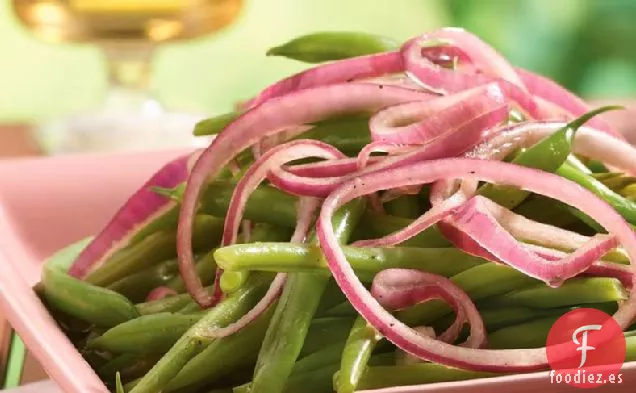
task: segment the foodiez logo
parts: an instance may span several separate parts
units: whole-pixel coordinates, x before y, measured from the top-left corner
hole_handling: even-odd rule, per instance
[[[622,384],[622,376],[619,372],[625,359],[626,347],[623,331],[616,321],[609,315],[596,309],[582,308],[567,313],[558,319],[552,327],[548,335],[546,346],[548,361],[551,368],[550,375],[550,383],[564,383],[583,388],[592,388],[607,384]]]

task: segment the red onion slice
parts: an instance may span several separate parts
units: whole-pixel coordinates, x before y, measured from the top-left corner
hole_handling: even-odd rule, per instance
[[[452,214],[466,202],[466,199],[462,193],[458,193],[438,204],[434,205],[429,211],[421,216],[406,227],[398,231],[378,239],[372,239],[360,240],[353,243],[353,246],[360,247],[387,247],[399,244],[411,238],[445,218]]]
[[[272,171],[291,161],[312,157],[326,159],[341,159],[347,157],[331,145],[315,140],[296,140],[275,147],[269,150],[248,169],[236,186],[229,204],[225,222],[222,242],[224,246],[235,244],[237,238],[239,225],[242,218],[247,201],[250,195],[267,176]]]
[[[154,288],[152,291],[150,291],[146,298],[146,302],[163,299],[164,298],[170,296],[176,295],[178,293],[173,289],[168,287],[162,286]]]
[[[586,126],[581,126],[575,134],[573,148],[573,153],[600,161],[609,166],[632,176],[636,176],[636,161],[632,158],[636,156],[636,148],[625,141],[614,138],[602,131]],[[566,122],[532,122],[507,126],[493,132],[491,137],[481,145],[476,147],[470,156],[485,159],[502,159],[517,149],[530,146],[547,136],[566,126]]]
[[[270,149],[251,165],[237,184],[230,200],[225,221],[222,242],[223,246],[231,245],[236,242],[244,211],[249,196],[267,176],[269,172],[291,161],[311,157],[330,159],[342,158],[346,156],[330,145],[319,141],[311,140],[296,140]],[[219,301],[222,294],[219,287],[219,278],[222,270],[217,270],[214,295],[210,296],[204,287],[196,272],[194,264],[186,265],[180,260],[179,269],[187,290],[200,305],[205,308],[213,306]]]
[[[491,83],[454,94],[429,100],[403,104],[387,108],[379,112],[372,117],[369,124],[373,141],[400,144],[422,144],[435,138],[448,129],[458,128],[460,124],[489,112],[496,112],[502,123],[508,116],[508,106],[503,92],[497,83]]]
[[[193,162],[198,156],[198,151],[189,155],[180,157],[168,163],[157,172],[129,198],[104,228],[79,255],[69,270],[69,274],[78,278],[83,278],[102,264],[117,251],[125,247],[138,231],[150,222],[160,217],[177,206],[176,202],[153,191],[152,187],[173,188],[186,181]]]
[[[631,290],[634,278],[630,266],[609,262],[597,261],[582,273],[585,275],[600,277],[611,277],[616,278],[622,283],[624,287]],[[538,255],[546,259],[556,261],[567,256],[567,253],[561,251],[530,244],[526,246]]]
[[[366,168],[372,158],[372,154],[380,152],[385,153],[389,155],[396,154],[403,154],[409,152],[413,150],[417,147],[416,145],[402,144],[388,143],[381,141],[376,142],[371,142],[361,149],[357,157],[357,168],[360,169]]]
[[[315,177],[319,178],[332,177],[341,177],[356,172],[359,168],[359,158],[345,158],[343,159],[337,159],[306,164],[289,166],[284,167],[285,171],[300,177]],[[368,158],[365,166],[370,164],[374,164],[383,160],[385,157],[376,157],[372,156]]]
[[[444,219],[444,223],[453,226],[460,233],[471,238],[482,250],[476,250],[471,247],[467,246],[466,242],[455,237],[446,237],[457,247],[470,254],[483,256],[483,249],[499,260],[531,277],[539,279],[554,287],[559,286],[565,280],[577,275],[585,270],[609,251],[619,245],[616,237],[604,235],[595,235],[591,240],[571,254],[558,261],[553,261],[542,258],[517,241],[496,219],[487,207],[494,203],[481,196],[476,196],[447,218]]]
[[[411,152],[397,156],[385,158],[345,177],[312,178],[299,176],[284,170],[274,172],[268,179],[279,188],[289,193],[302,196],[325,197],[343,181],[364,174],[402,165],[428,160],[457,156],[464,153],[480,143],[492,128],[501,122],[508,114],[504,106],[495,108],[485,108],[484,112],[465,111],[454,116],[444,116],[445,122],[440,122],[440,129],[437,136]]]
[[[585,189],[556,175],[501,162],[460,158],[453,158],[420,163],[364,175],[343,184],[325,200],[316,226],[320,245],[334,278],[350,302],[361,315],[384,336],[403,350],[417,357],[447,365],[469,369],[498,372],[534,370],[544,368],[547,363],[545,348],[535,349],[494,350],[474,349],[453,346],[418,334],[381,307],[355,275],[335,237],[331,219],[338,208],[353,199],[384,189],[434,182],[446,178],[461,178],[470,177],[491,183],[512,185],[562,201],[588,214],[620,241],[632,261],[636,260],[636,235],[620,215],[610,206]],[[629,300],[620,307],[614,317],[621,327],[627,327],[636,316],[636,295],[632,293]]]
[[[219,338],[229,336],[241,330],[254,321],[270,307],[282,293],[287,277],[287,273],[278,273],[265,294],[253,308],[236,321],[225,327],[213,329],[200,333],[201,337],[214,338]],[[304,242],[314,220],[314,214],[320,205],[320,200],[312,198],[301,198],[298,209],[298,221],[293,235],[290,241],[292,243],[300,243]]]
[[[537,103],[539,112],[541,112],[541,119],[550,120],[569,120],[579,117],[586,113],[591,109],[584,101],[555,82],[549,79],[531,72],[522,68],[516,68],[517,73],[530,93],[534,96]],[[613,136],[624,140],[623,136],[611,128],[608,123],[603,120],[599,116],[589,120],[589,125]]]
[[[229,125],[213,141],[196,162],[186,186],[181,206],[177,234],[177,247],[179,263],[184,279],[189,281],[192,289],[197,288],[200,281],[192,269],[193,263],[192,240],[192,224],[202,190],[208,179],[215,178],[234,156],[264,138],[295,126],[315,122],[337,114],[354,113],[366,110],[376,110],[387,106],[422,99],[422,93],[390,86],[350,83],[301,90],[267,101],[242,115]],[[197,291],[198,297],[197,301],[203,304],[210,304],[212,297],[205,292]]]
[[[456,318],[452,325],[438,338],[444,342],[453,343],[457,338],[465,322],[469,323],[471,328],[469,337],[463,345],[472,348],[483,348],[487,345],[486,331],[483,321],[476,307],[468,295],[460,288],[447,278],[434,274],[411,269],[386,269],[376,275],[372,283],[371,294],[382,306],[390,310],[397,310],[406,308],[429,300],[440,299],[448,303],[456,314]]]
[[[374,54],[346,59],[331,63],[323,64],[286,78],[264,89],[257,97],[247,102],[244,106],[249,109],[253,108],[270,99],[303,89],[349,82],[396,73],[404,71],[401,58],[398,52],[385,52],[387,53]]]
[[[443,94],[462,91],[475,86],[482,85],[494,79],[503,80],[523,91],[527,90],[514,69],[505,58],[489,45],[474,35],[462,29],[454,28],[444,28],[439,30],[424,34],[407,42],[401,49],[405,69],[424,85],[429,87],[432,91],[439,92]],[[453,48],[453,56],[457,56],[460,61],[469,60],[471,65],[479,71],[470,73],[446,68],[435,63],[436,58],[430,55],[439,55],[440,51],[445,45]],[[435,50],[427,50],[431,46]],[[464,55],[459,57],[458,53]]]

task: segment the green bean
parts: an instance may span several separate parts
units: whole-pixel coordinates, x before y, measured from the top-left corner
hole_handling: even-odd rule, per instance
[[[200,353],[188,361],[166,388],[167,393],[188,386],[199,386],[222,377],[236,368],[252,364],[256,361],[257,353],[255,349],[260,346],[265,335],[266,330],[274,311],[274,307],[271,307],[257,319],[240,331],[232,335],[225,337],[216,340]]]
[[[288,278],[271,323],[268,328],[255,368],[252,388],[254,392],[266,392],[271,393],[282,392],[292,371],[293,365],[300,353],[307,334],[308,329],[329,280],[328,276],[308,273],[291,273]],[[361,200],[351,202],[339,210],[334,217],[334,230],[341,243],[346,243],[359,218],[364,206]]]
[[[480,313],[488,331],[493,331],[504,327],[521,323],[539,318],[549,317],[555,315],[560,316],[572,310],[579,308],[578,306],[570,307],[552,308],[540,309],[522,306],[502,306],[494,308],[481,308]],[[614,302],[596,303],[585,304],[584,306],[588,308],[595,308],[612,315],[616,310],[618,305]],[[450,326],[454,317],[453,315],[452,319],[444,317],[443,328]],[[436,331],[438,326],[436,323]]]
[[[210,118],[202,120],[196,123],[193,133],[196,136],[216,135],[237,118],[240,114],[233,112],[223,114]]]
[[[139,383],[142,379],[143,378],[139,378],[125,384],[123,388],[123,391],[127,393],[130,393]]]
[[[213,284],[217,266],[214,256],[214,249],[200,258],[199,257],[195,267],[198,277],[200,277],[203,285],[207,286]],[[187,291],[186,290],[185,283],[180,275],[178,275],[164,285],[180,293]]]
[[[361,248],[344,246],[343,250],[348,261],[354,269],[361,280],[370,282],[376,274],[383,270],[391,268],[401,268],[418,269],[448,277],[481,264],[485,261],[478,257],[471,256],[455,248],[425,248],[403,247],[381,248]],[[305,244],[277,243],[257,243],[253,244],[239,244],[220,248],[215,251],[215,258],[220,267],[227,270],[254,270],[278,272],[322,272],[329,275],[329,270],[322,259],[319,247]]]
[[[249,276],[249,271],[234,271],[226,270],[221,274],[220,283],[221,290],[226,294],[232,293],[239,289],[247,280]]]
[[[576,155],[572,154],[570,154],[565,162],[573,166],[582,172],[586,174],[590,174],[591,176],[592,172],[589,169]]]
[[[136,307],[140,315],[147,315],[168,312],[176,312],[184,308],[185,306],[194,302],[189,292],[188,293],[170,296],[160,299],[143,303],[137,304]],[[207,287],[206,290],[212,290],[212,287]]]
[[[123,278],[108,286],[108,288],[125,296],[133,302],[143,301],[147,296],[150,291],[156,287],[161,286],[165,284],[178,275],[178,264],[176,260],[170,259],[157,265],[130,275]]]
[[[79,320],[100,326],[109,327],[136,317],[138,313],[130,301],[121,295],[108,289],[100,288],[70,276],[66,272],[81,252],[90,242],[93,238],[87,238],[63,249],[54,254],[44,265],[43,269],[42,282],[34,288],[38,294],[49,307],[56,310],[58,323],[68,331],[76,329],[68,324],[79,325],[80,338],[85,336],[88,327],[76,320]]]
[[[288,228],[284,227],[279,227],[264,223],[256,223],[251,231],[250,242],[274,242],[285,241],[290,239],[293,233],[293,231]]]
[[[262,342],[269,322],[275,308],[271,306],[268,312],[244,329],[231,336],[225,337],[217,340],[189,362],[185,366],[170,384],[166,391],[172,392],[186,386],[201,386],[209,383],[238,367],[245,365],[252,365],[256,361],[257,353],[254,349],[259,347]],[[344,338],[351,324],[350,320],[331,318],[313,320],[309,331],[301,355],[315,359],[314,353],[324,349],[325,343],[337,342],[338,336],[342,336],[340,341],[344,342]],[[311,360],[307,361],[303,359],[296,364],[294,371],[299,364],[312,364]]]
[[[534,195],[516,209],[517,213],[533,220],[561,227],[566,227],[570,226],[576,222],[578,215],[574,213],[572,208],[558,201],[545,197]],[[602,259],[606,261],[624,264],[630,264],[629,258],[624,249],[619,247],[608,252]],[[568,248],[561,251],[574,251],[574,248]],[[523,241],[528,241],[531,239],[519,239]]]
[[[95,270],[89,273],[85,280],[93,284],[105,287],[127,276],[132,273],[139,271],[154,265],[157,263],[175,256],[176,244],[176,236],[174,232],[162,232],[164,231],[151,234],[138,243],[123,249],[118,252],[110,258],[101,266]]]
[[[576,129],[590,118],[586,115],[570,123],[565,127],[546,137],[533,146],[518,154],[511,162],[515,164],[539,169],[548,172],[554,172],[565,162],[572,149],[572,144]],[[520,204],[531,192],[522,190],[517,187],[487,184],[480,188],[479,193],[482,195],[507,208],[513,208]]]
[[[338,374],[338,363],[340,353],[335,351],[339,346],[334,344],[333,349],[327,348],[321,359],[316,359],[301,365],[302,361],[297,363],[291,376],[285,388],[285,393],[310,392],[322,392],[329,393],[333,392],[333,382]],[[391,353],[374,355],[368,362],[373,365],[387,365],[394,364],[395,360],[395,356]],[[333,351],[332,359],[329,359],[329,355],[326,350]],[[311,391],[305,388],[306,385],[312,385]]]
[[[297,138],[308,139],[314,139],[322,141],[335,147],[344,153],[352,156],[356,156],[360,150],[370,142],[369,122],[370,116],[366,114],[341,116],[321,121],[313,124],[313,128],[302,134]]]
[[[370,135],[368,125],[370,114],[352,114],[354,115],[340,116],[324,120],[311,124],[312,128],[306,132],[303,133],[296,138],[320,140],[333,146],[346,154],[352,155],[356,155],[364,146],[370,142]],[[227,122],[239,116],[237,113],[229,113],[217,117],[204,120],[199,123],[195,126],[195,135],[214,135],[227,125]],[[246,164],[250,161],[240,155],[239,163]]]
[[[101,335],[91,340],[87,344],[88,348],[108,351],[114,353],[165,353],[188,329],[202,318],[202,312],[195,314],[184,314],[162,313],[142,316],[113,327]]]
[[[568,280],[560,286],[556,288],[549,287],[542,283],[523,289],[513,291],[497,299],[500,304],[512,304],[537,308],[551,308],[592,303],[610,302],[626,300],[628,296],[626,291],[618,279],[613,278],[601,277],[582,277]]]
[[[278,226],[284,228],[294,228],[296,221],[296,206],[297,198],[269,186],[261,186],[251,194],[246,207],[245,218]],[[366,211],[362,216],[359,228],[361,233],[356,233],[355,239],[360,238],[360,234],[364,236],[373,238],[387,235],[410,224],[413,220]],[[225,215],[227,210],[234,186],[234,182],[222,181],[215,181],[210,184],[206,190],[202,199],[201,212],[221,217]],[[403,243],[402,246],[423,247],[448,247],[450,244],[442,234],[438,231],[436,227],[432,227]]]
[[[473,301],[484,299],[492,296],[501,295],[516,289],[526,287],[538,283],[539,281],[529,277],[522,273],[505,265],[487,263],[466,270],[452,277],[451,280],[465,291],[470,296]],[[450,307],[443,302],[437,300],[433,300],[415,306],[405,310],[398,312],[399,318],[408,324],[413,325],[417,325],[430,323],[451,311]]]
[[[601,182],[590,175],[584,173],[576,168],[572,165],[566,162],[558,169],[557,173],[561,176],[577,183],[595,194],[599,197],[604,200],[617,210],[625,220],[632,224],[636,224],[636,203],[627,199],[611,190]]]
[[[626,344],[626,353],[625,362],[631,361],[635,361],[636,359],[636,336],[627,336],[626,338],[625,336]]]
[[[70,267],[83,250],[88,246],[93,239],[93,237],[87,237],[60,250],[55,253],[45,262],[45,266],[49,268],[67,272]],[[44,289],[43,284],[39,288]]]
[[[261,186],[252,193],[247,203],[244,215],[245,219],[266,223],[285,228],[294,228],[296,221],[296,206],[297,198],[272,187],[266,186]],[[209,184],[201,199],[201,211],[207,214],[223,217],[226,215],[230,200],[236,183],[229,181],[214,181]]]
[[[556,321],[562,315],[553,315],[555,316],[546,317],[525,322],[517,325],[505,327],[489,334],[488,339],[489,347],[493,349],[507,349],[530,348],[535,348],[542,347],[546,345],[547,338],[549,331]]]
[[[176,257],[176,232],[174,231],[158,232],[149,235],[138,243],[118,252],[101,266],[88,275],[85,280],[98,286],[107,286],[129,275],[154,265],[164,260]],[[198,215],[195,220],[193,231],[193,248],[196,253],[213,247],[220,238],[223,226],[223,220],[212,216]]]
[[[356,234],[355,239],[374,238],[378,238],[389,234],[399,230],[410,224],[413,220],[382,214],[375,212],[366,211],[363,215],[359,227],[359,233]],[[408,247],[447,247],[451,245],[446,238],[440,233],[435,225],[402,243],[401,246]]]
[[[636,202],[636,183],[634,183],[627,186],[620,191],[620,194],[626,198],[628,200],[632,202]]]
[[[609,172],[608,168],[601,162],[596,160],[590,159],[586,159],[585,162],[586,167],[593,173],[597,174],[601,174]]]
[[[337,305],[348,301],[340,289],[335,280],[330,280],[322,296],[318,307],[316,313],[316,318],[326,317],[325,313],[330,309]]]
[[[111,290],[95,286],[71,276],[57,268],[46,265],[43,269],[44,297],[49,305],[71,316],[101,327],[110,327],[134,318],[138,316],[138,312],[133,304],[123,296]]]
[[[178,310],[178,313],[183,314],[189,314],[198,312],[202,310],[198,303],[197,303],[193,301],[185,305],[182,309]]]
[[[480,378],[485,378],[497,376],[497,374],[453,368],[434,363],[415,363],[415,364],[396,366],[379,366],[369,367],[364,374],[357,389],[364,390],[379,389],[387,387],[416,385],[443,382],[448,382]]]
[[[347,300],[325,311],[323,315],[325,317],[353,317],[357,315],[357,312],[348,300]]]
[[[327,343],[344,342],[354,322],[354,318],[346,317],[324,317],[313,320],[308,331],[304,344],[298,358],[302,360],[305,357],[324,348]]]
[[[345,331],[345,336],[335,341],[325,341],[320,349],[318,349],[296,362],[293,368],[291,376],[303,374],[314,369],[320,368],[331,364],[336,365],[339,363],[340,357],[345,345],[346,333]]]
[[[267,224],[258,223],[254,227],[251,234],[251,241],[255,242],[272,241],[282,241],[291,237],[290,231],[286,228],[275,227]],[[214,256],[214,250],[205,255],[197,261],[196,266],[197,275],[201,278],[203,285],[209,285],[213,284],[216,272],[217,265]],[[185,292],[186,289],[182,277],[179,275],[166,284],[166,286],[173,289],[178,292]]]
[[[125,393],[125,388],[123,387],[121,377],[119,372],[117,373],[116,374],[116,382],[115,380],[116,388],[116,393]]]
[[[97,372],[99,376],[103,379],[111,378],[113,374],[120,373],[123,379],[131,379],[139,377],[152,368],[153,365],[159,360],[158,356],[153,354],[149,355],[140,356],[137,354],[127,353],[118,356],[98,369]]]
[[[292,374],[288,380],[283,391],[286,393],[295,393],[299,392],[308,393],[332,393],[332,377],[338,369],[338,363],[332,363],[301,374]]]
[[[506,307],[499,307],[492,309],[481,309],[480,313],[488,331],[493,331],[502,327],[516,324],[541,317],[553,315],[561,315],[568,311],[561,309],[553,309],[539,310],[527,307],[519,306],[510,306]]]
[[[331,378],[335,371],[337,371],[340,355],[344,346],[344,341],[333,343],[296,362],[288,379],[283,390],[284,393],[307,392],[331,392]],[[242,385],[239,389],[235,389],[235,392],[247,392],[254,391],[253,387],[253,383]]]
[[[631,176],[621,173],[603,173],[601,174],[593,174],[592,176],[596,179],[600,181],[609,188],[613,191],[618,193],[623,196],[627,196],[623,192],[624,189],[629,186],[634,184],[636,181],[636,177]]]
[[[578,221],[577,217],[573,215],[566,205],[559,201],[539,195],[533,194],[515,209],[516,213],[533,220],[544,223],[560,227],[567,227],[577,222]]]
[[[309,63],[317,63],[335,60],[339,60],[359,56],[394,50],[399,49],[399,44],[395,41],[387,37],[366,33],[343,31],[331,31],[329,32],[319,32],[301,36],[291,40],[279,46],[273,47],[267,51],[267,56],[280,56]]]
[[[533,284],[538,281],[506,266],[488,263],[468,269],[452,277],[451,280],[461,287],[470,295],[473,300],[483,299],[494,295],[506,293],[513,289]],[[446,303],[438,300],[432,300],[412,307],[397,313],[398,317],[409,325],[431,324],[436,320],[453,311]],[[369,336],[364,339],[359,339],[358,346],[365,347],[365,352],[354,362],[348,360],[345,376],[350,382],[342,382],[344,391],[350,391],[351,387],[355,388],[355,383],[359,380],[359,376],[365,367],[364,360],[374,349],[378,341],[375,337]]]
[[[566,126],[541,140],[533,146],[518,154],[511,162],[518,165],[539,169],[546,172],[555,172],[567,159],[571,152],[575,134],[577,130],[589,120],[595,116],[606,111],[619,108],[615,106],[606,106],[590,111],[567,124]],[[513,208],[519,205],[530,193],[515,187],[486,184],[480,188],[479,193],[482,195],[507,208]]]
[[[393,366],[373,366],[368,368],[360,383],[358,388],[362,390],[366,389],[370,390],[396,386],[404,386],[457,381],[480,378],[486,378],[504,375],[507,374],[499,374],[473,371],[449,367],[433,363],[417,363],[409,365]],[[517,329],[509,329],[506,336],[511,339],[522,338],[532,339],[536,333],[529,324],[528,329],[521,332]],[[627,348],[625,361],[636,361],[636,337],[626,337],[626,344]],[[542,342],[540,337],[534,341],[534,347],[540,347],[545,345],[545,337]],[[551,325],[547,319],[538,327],[550,329]],[[492,336],[498,334],[495,332],[489,336],[489,341],[492,346]],[[516,348],[516,340],[510,343]]]
[[[340,361],[340,366],[338,376],[334,381],[335,389],[338,393],[353,393],[356,389],[367,367],[368,362],[375,347],[382,337],[380,334],[361,317],[358,317],[351,330],[346,342]]]
[[[227,297],[206,313],[202,319],[188,330],[149,372],[143,377],[130,393],[155,393],[162,390],[179,372],[188,361],[207,347],[210,343],[200,338],[200,333],[216,326],[225,326],[238,318],[252,308],[264,294],[271,281],[271,275],[254,275],[250,278],[250,282],[238,291]]]
[[[415,219],[421,215],[423,211],[419,203],[419,197],[416,195],[404,195],[385,203],[384,205],[386,212],[390,215],[410,219]]]

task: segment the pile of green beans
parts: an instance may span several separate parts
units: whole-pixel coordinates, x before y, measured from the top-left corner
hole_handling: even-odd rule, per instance
[[[259,393],[352,393],[357,390],[494,377],[498,374],[465,370],[422,361],[413,362],[358,315],[334,282],[313,232],[305,244],[288,243],[296,222],[297,198],[264,184],[249,197],[244,216],[254,224],[249,242],[220,247],[224,218],[237,179],[222,175],[206,187],[194,225],[193,238],[197,273],[210,290],[218,267],[224,271],[219,281],[226,295],[218,305],[205,311],[190,297],[178,272],[176,257],[176,208],[141,228],[130,242],[82,280],[67,275],[68,267],[89,240],[82,241],[56,254],[44,267],[42,281],[34,288],[62,329],[112,391],[132,393],[204,393],[208,392]],[[620,280],[602,277],[578,277],[554,289],[511,268],[467,254],[451,246],[435,226],[395,247],[359,248],[350,245],[355,240],[380,237],[404,227],[428,209],[428,187],[419,195],[405,195],[384,204],[385,213],[374,211],[360,199],[343,206],[333,218],[335,231],[348,261],[362,282],[369,286],[377,273],[388,268],[416,269],[447,277],[469,295],[480,311],[487,330],[489,347],[499,349],[543,347],[551,325],[562,315],[577,308],[591,307],[611,314],[628,295]],[[581,184],[611,204],[628,221],[636,224],[636,204],[629,196],[632,184],[598,164],[572,154],[573,135],[585,119],[574,123],[509,158],[514,163],[555,173]],[[391,40],[359,33],[340,32],[308,35],[271,49],[268,54],[313,63],[397,49]],[[479,194],[532,219],[590,235],[598,230],[587,217],[558,202],[517,188],[486,185],[480,187]],[[326,141],[353,157],[369,142],[368,113],[319,121],[303,137]],[[275,275],[282,272],[289,274],[280,298],[247,327],[227,337],[211,339],[204,334],[213,328],[226,326],[239,319],[261,299]],[[439,334],[455,320],[451,308],[442,301],[432,300],[394,313],[409,326],[431,326]],[[196,135],[214,135],[241,114],[230,113],[198,123]],[[636,360],[636,332],[626,332],[627,360]],[[177,293],[158,300],[146,301],[149,292],[164,285]],[[610,263],[630,263],[619,248],[603,257]],[[179,201],[182,186],[174,190],[156,190]],[[242,153],[238,165],[247,166],[253,159]],[[457,342],[468,336],[466,326]]]

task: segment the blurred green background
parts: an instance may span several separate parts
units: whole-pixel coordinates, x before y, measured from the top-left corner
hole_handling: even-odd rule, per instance
[[[481,36],[501,51],[515,64],[546,74],[586,97],[636,97],[636,1],[629,0],[323,0],[247,0],[243,14],[233,26],[214,36],[192,42],[167,45],[160,49],[153,61],[152,90],[169,108],[201,111],[214,114],[230,109],[234,102],[248,97],[272,81],[306,67],[293,61],[264,57],[268,48],[301,34],[321,30],[358,30],[383,34],[403,39],[440,26],[462,26]],[[99,105],[106,86],[106,71],[100,52],[90,45],[55,45],[39,42],[27,33],[15,20],[8,0],[0,0],[0,122],[42,120]]]

